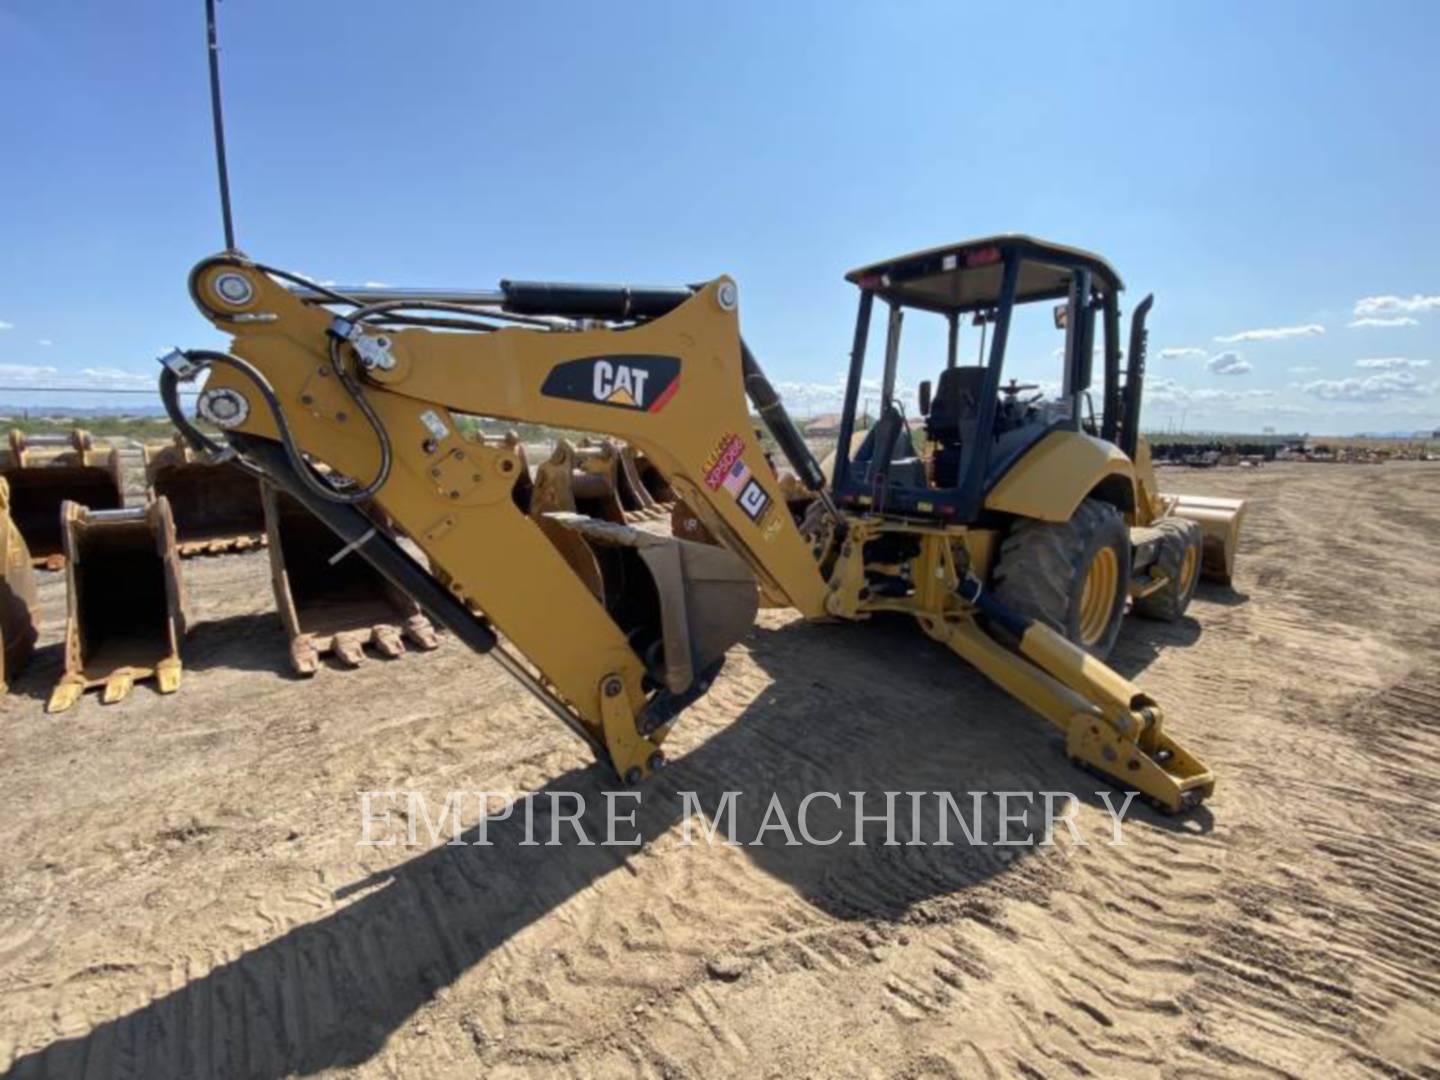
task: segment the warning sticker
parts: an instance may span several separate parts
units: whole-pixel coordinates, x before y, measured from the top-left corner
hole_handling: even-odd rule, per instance
[[[771,504],[772,499],[742,459],[746,443],[736,434],[727,434],[704,462],[704,481],[712,491],[725,490],[734,498],[741,509],[754,522],[760,522]]]
[[[420,415],[420,419],[437,442],[445,440],[449,436],[450,432],[447,426],[435,410],[426,410]]]
[[[707,458],[704,464],[705,484],[712,490],[717,490],[725,483],[744,452],[744,441],[736,434],[727,434],[720,444]]]

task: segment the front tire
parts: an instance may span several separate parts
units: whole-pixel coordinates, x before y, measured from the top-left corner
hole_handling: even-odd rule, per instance
[[[1202,556],[1203,533],[1199,523],[1181,518],[1163,518],[1154,525],[1164,534],[1160,540],[1156,558],[1156,567],[1167,576],[1167,583],[1157,591],[1135,599],[1134,611],[1145,618],[1174,622],[1183,616],[1193,597],[1199,579]]]
[[[1118,508],[1096,499],[1085,499],[1068,522],[1057,523],[1026,519],[1017,520],[1002,545],[993,578],[996,599],[1023,616],[1041,621],[1095,657],[1103,660],[1113,649],[1124,614],[1131,568],[1131,551],[1128,529]]]

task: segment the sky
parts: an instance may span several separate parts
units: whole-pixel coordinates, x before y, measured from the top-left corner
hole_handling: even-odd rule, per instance
[[[672,284],[731,274],[739,284],[744,335],[798,414],[836,406],[857,303],[844,271],[891,255],[998,232],[1025,232],[1102,253],[1126,280],[1125,310],[1153,291],[1147,429],[1337,433],[1440,428],[1440,63],[1440,3],[946,3],[498,3],[225,0],[218,7],[237,246],[259,259],[329,281],[491,288],[501,277]],[[0,406],[53,404],[55,393],[19,393],[17,386],[151,387],[157,353],[169,345],[224,346],[185,293],[188,268],[223,245],[214,171],[201,0],[0,0],[0,389]],[[1013,337],[1006,373],[1047,384],[1060,377],[1051,337],[1038,322]],[[944,365],[940,335],[908,327],[901,381],[910,387]],[[86,405],[132,400],[109,393],[58,397]]]

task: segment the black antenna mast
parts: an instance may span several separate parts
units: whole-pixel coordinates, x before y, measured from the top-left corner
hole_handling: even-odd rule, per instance
[[[216,157],[226,250],[236,251],[230,199],[221,99],[215,4],[215,0],[205,0],[206,12],[211,103]]]

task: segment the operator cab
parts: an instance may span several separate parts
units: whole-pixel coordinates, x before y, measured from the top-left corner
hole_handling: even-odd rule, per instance
[[[1006,235],[937,248],[860,268],[846,276],[862,290],[833,478],[837,502],[857,508],[964,523],[979,518],[986,493],[1018,458],[1052,430],[1084,431],[1123,446],[1124,396],[1119,382],[1118,295],[1123,286],[1116,272],[1097,255],[1023,236]],[[1018,305],[1030,305],[1062,334],[1060,383],[1052,391],[1002,375]],[[919,385],[917,424],[907,417],[896,392],[904,319],[911,312],[943,319],[948,346],[944,369]],[[883,377],[875,422],[851,454],[864,377],[865,355],[878,300],[884,306],[885,324]],[[1105,372],[1103,418],[1097,421],[1090,396],[1097,315],[1103,319]],[[959,359],[961,328],[968,323],[979,335],[977,362],[964,366]]]

